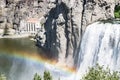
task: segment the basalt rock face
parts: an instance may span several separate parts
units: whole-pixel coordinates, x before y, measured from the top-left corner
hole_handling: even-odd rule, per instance
[[[84,33],[86,26],[90,25],[89,24],[99,20],[104,20],[114,18],[114,9],[115,5],[118,1],[115,2],[115,0],[85,0],[87,1],[84,0],[84,5],[83,6],[84,10],[83,8],[84,12],[83,10],[82,24],[83,27],[82,28],[83,33]]]
[[[77,56],[79,51],[79,47],[82,35],[84,32],[87,25],[101,19],[106,19],[113,18],[114,16],[114,8],[115,4],[113,0],[77,0],[61,0],[57,1],[48,1],[53,4],[53,2],[55,6],[48,11],[48,14],[45,16],[46,20],[44,25],[45,29],[45,32],[46,40],[43,44],[45,45],[43,47],[49,50],[54,53],[54,54],[57,58],[59,63],[64,63],[68,66],[71,66],[76,65],[77,61]]]
[[[79,53],[79,47],[81,40],[83,34],[85,30],[87,25],[96,21],[101,20],[107,19],[114,18],[114,13],[115,1],[113,0],[49,0],[49,3],[47,4],[54,5],[54,7],[51,7],[48,11],[48,12],[44,18],[46,19],[45,24],[44,22],[45,31],[45,35],[44,33],[46,40],[41,44],[45,44],[41,46],[48,50],[50,50],[53,54],[54,52],[54,56],[56,56],[58,60],[58,63],[65,63],[66,66],[71,66],[76,65],[77,61],[78,51]],[[44,40],[45,39],[41,38],[42,39]]]
[[[66,65],[66,63],[68,67],[68,65],[72,67],[73,67],[74,63],[76,62],[75,59],[76,56],[78,52],[77,52],[79,48],[80,41],[81,35],[81,26],[82,8],[83,10],[82,5],[83,5],[81,0],[68,0],[70,1],[66,0],[62,1],[63,0],[60,0],[56,1],[49,1],[48,5],[50,3],[51,5],[55,5],[55,6],[50,8],[50,9],[46,15],[45,18],[46,20],[44,24],[46,40],[41,44],[45,44],[41,47],[43,47],[53,53],[54,53],[53,57],[54,55],[58,60],[58,64]],[[43,37],[42,39],[44,40]]]
[[[40,4],[41,0],[1,0],[0,3],[0,13],[1,11],[0,16],[0,27],[4,28],[6,25],[7,24],[11,25],[6,27],[10,28],[9,27],[13,28],[18,29],[19,25],[20,27],[20,22],[22,19],[31,18],[39,18],[41,17],[43,13],[41,12],[44,12],[45,14],[46,10],[44,7],[45,10],[42,10]],[[46,5],[42,6],[43,7]],[[4,22],[4,26],[3,24]]]

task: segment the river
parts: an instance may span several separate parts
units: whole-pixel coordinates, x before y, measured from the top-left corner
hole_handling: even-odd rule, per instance
[[[56,61],[52,58],[50,53],[46,53],[41,49],[36,46],[34,41],[33,41],[28,38],[22,38],[20,39],[0,39],[0,73],[2,73],[6,75],[8,79],[9,80],[33,80],[34,74],[37,73],[43,75],[44,71],[47,70],[51,72],[51,75],[54,75],[54,79],[58,79],[61,76],[69,76],[70,74],[70,73],[66,71],[62,71],[61,69],[58,69],[52,65],[56,63]]]

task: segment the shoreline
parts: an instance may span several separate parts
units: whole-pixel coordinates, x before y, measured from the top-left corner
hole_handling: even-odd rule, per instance
[[[3,36],[1,34],[0,39],[7,38],[12,38],[10,39],[19,38],[26,38],[30,36],[27,34],[17,34],[13,35],[9,35]]]

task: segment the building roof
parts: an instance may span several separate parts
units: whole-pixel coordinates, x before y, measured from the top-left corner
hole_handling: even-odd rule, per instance
[[[32,23],[36,23],[40,21],[38,18],[29,18],[25,21]]]

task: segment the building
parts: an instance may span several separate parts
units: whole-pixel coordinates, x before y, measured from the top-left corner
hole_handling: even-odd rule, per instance
[[[20,25],[19,30],[18,30],[20,34],[26,34],[33,35],[37,34],[37,32],[41,29],[40,20],[41,19],[33,18],[27,18],[29,19],[23,20],[20,21]]]

